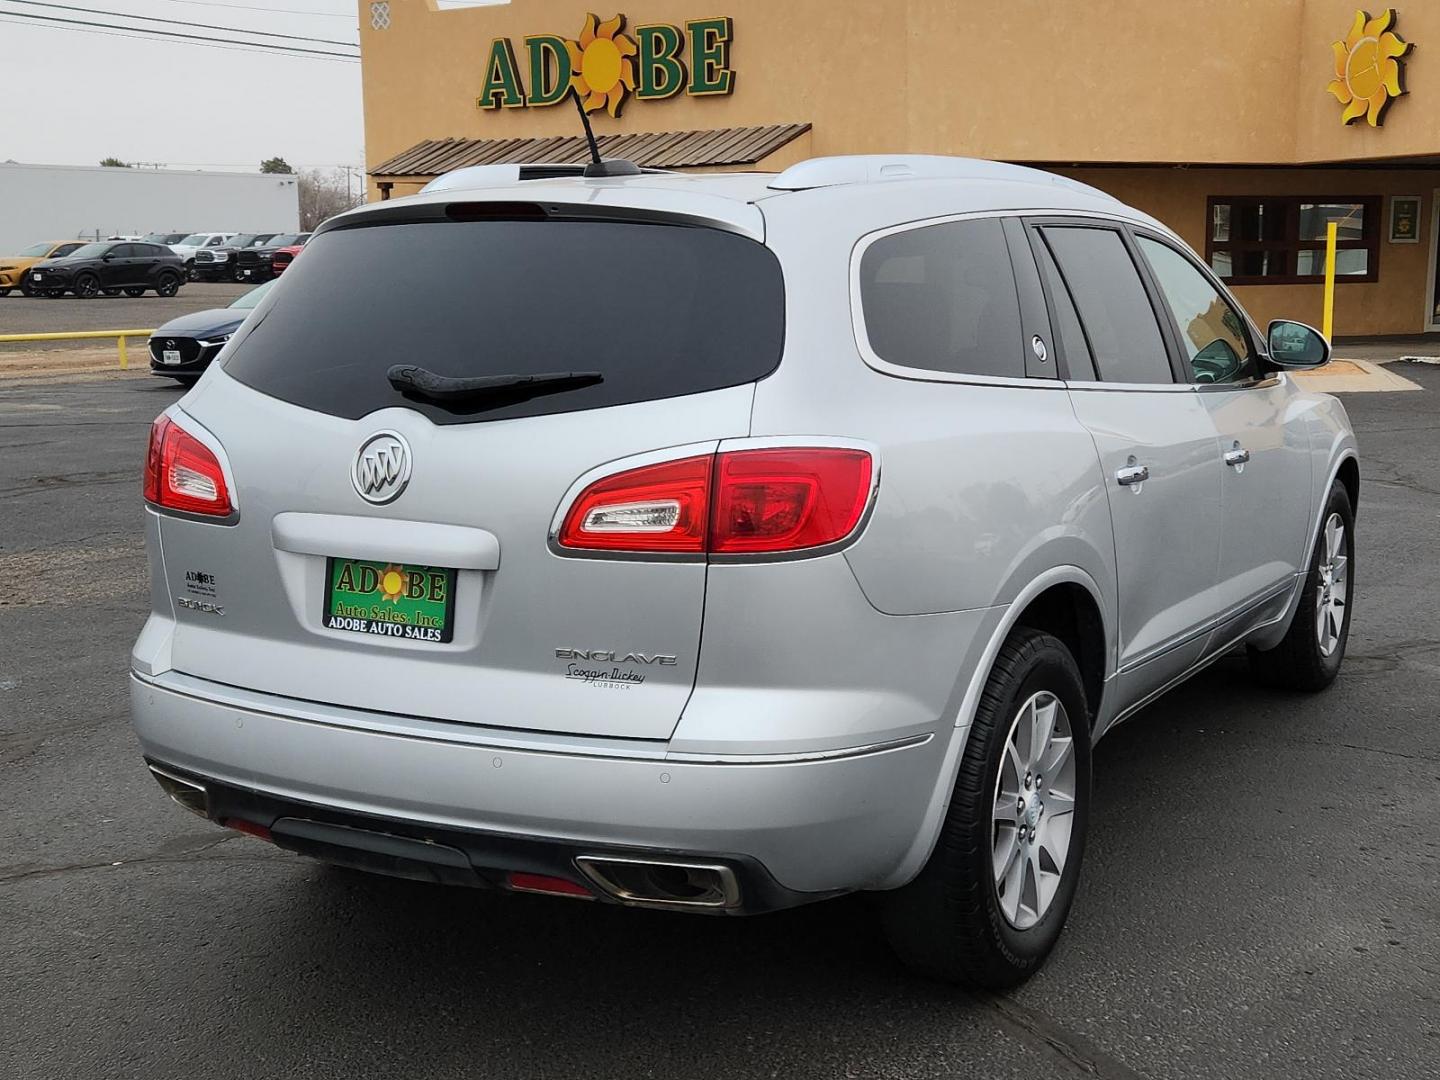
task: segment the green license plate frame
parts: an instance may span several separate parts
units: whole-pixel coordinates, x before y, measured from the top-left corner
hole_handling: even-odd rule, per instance
[[[410,563],[388,562],[332,556],[326,558],[325,588],[321,622],[326,628],[360,636],[428,644],[446,644],[453,640],[457,570]]]

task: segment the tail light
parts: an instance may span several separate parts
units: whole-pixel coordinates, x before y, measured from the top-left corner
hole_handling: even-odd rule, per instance
[[[143,490],[147,502],[168,509],[210,516],[229,516],[233,507],[221,464],[214,453],[185,429],[165,415],[160,415],[152,425],[146,461]]]
[[[873,461],[865,450],[833,447],[784,448],[727,451],[628,470],[592,483],[575,499],[556,538],[560,547],[606,551],[743,555],[802,551],[831,544],[850,536],[863,516],[871,494]]]

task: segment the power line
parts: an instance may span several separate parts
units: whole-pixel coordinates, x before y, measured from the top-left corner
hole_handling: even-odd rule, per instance
[[[141,27],[116,27],[112,29],[90,29],[94,27],[109,27],[113,24],[93,23],[35,15],[25,12],[13,12],[0,7],[0,14],[11,18],[0,18],[0,22],[36,29],[74,32],[139,40],[154,40],[156,35],[181,39],[176,44],[236,51],[261,52],[274,56],[285,56],[298,59],[326,59],[330,62],[359,63],[359,59],[346,54],[323,52],[260,42],[235,43],[220,39],[164,32]],[[41,25],[31,21],[36,19],[59,23],[77,23],[77,25]]]
[[[8,0],[8,2],[28,6],[37,6],[87,14],[190,27],[299,41],[329,44],[358,49],[358,44],[354,42],[293,35],[228,26],[154,17],[109,10],[95,9],[50,2],[46,0]]]
[[[314,17],[341,18],[351,20],[357,19],[355,13],[339,13],[290,8],[262,7],[249,5],[218,3],[211,0],[162,0],[162,2],[183,4],[193,6],[264,12],[274,14],[287,14]]]

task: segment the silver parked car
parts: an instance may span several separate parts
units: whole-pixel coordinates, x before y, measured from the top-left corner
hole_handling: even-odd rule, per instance
[[[814,159],[776,175],[665,176],[627,168],[489,167],[449,175],[417,196],[363,207],[328,222],[191,392],[154,424],[144,485],[154,608],[133,650],[133,718],[150,770],[177,801],[219,823],[335,863],[430,880],[697,912],[756,913],[859,890],[881,891],[889,940],[914,969],[974,984],[1005,987],[1036,971],[1059,935],[1076,888],[1091,802],[1091,746],[1107,731],[1220,655],[1243,646],[1263,682],[1313,692],[1332,682],[1344,654],[1354,593],[1356,445],[1342,405],[1299,387],[1285,371],[1327,362],[1329,344],[1308,326],[1276,321],[1262,334],[1204,264],[1162,224],[1083,184],[1024,168],[955,158]]]

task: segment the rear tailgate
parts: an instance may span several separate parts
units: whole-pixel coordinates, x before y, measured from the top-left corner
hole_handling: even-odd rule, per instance
[[[465,723],[626,738],[665,739],[673,730],[694,681],[705,587],[704,562],[562,556],[547,541],[560,501],[581,476],[609,463],[673,446],[697,454],[747,432],[754,384],[778,364],[783,328],[783,288],[774,257],[759,243],[718,230],[657,224],[490,220],[372,227],[322,234],[257,309],[216,372],[188,399],[178,420],[223,449],[236,493],[238,520],[228,526],[162,514],[159,525],[168,594],[176,598],[172,666],[197,677],[307,700]],[[604,373],[600,384],[456,403],[405,398],[385,378],[393,364],[417,364],[452,378],[586,369]],[[363,446],[384,431],[408,446],[408,482],[392,459],[367,467],[393,470],[399,493],[379,505],[362,497],[355,469]],[[447,641],[342,629],[326,613],[377,611],[383,620],[418,610],[445,613]],[[393,568],[408,589],[388,596],[382,575]],[[440,591],[440,607],[407,601],[430,587]],[[353,604],[336,609],[338,582],[347,565],[352,572],[341,592]],[[365,564],[373,568],[365,598],[356,597]],[[389,284],[377,290],[373,272],[383,261]],[[419,567],[457,571],[438,578]]]

